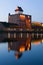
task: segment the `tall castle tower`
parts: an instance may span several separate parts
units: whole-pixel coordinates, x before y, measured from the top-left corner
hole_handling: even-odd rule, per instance
[[[15,14],[10,14],[9,12],[8,18],[8,22],[11,23],[12,23],[16,24],[22,28],[26,28],[31,29],[31,15],[23,14],[23,9],[21,7],[17,6],[17,8],[15,10]]]

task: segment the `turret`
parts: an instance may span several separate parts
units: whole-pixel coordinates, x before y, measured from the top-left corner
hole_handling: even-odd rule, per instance
[[[17,6],[16,10],[15,8],[15,13],[18,14],[22,14],[23,13],[23,9],[21,7]]]

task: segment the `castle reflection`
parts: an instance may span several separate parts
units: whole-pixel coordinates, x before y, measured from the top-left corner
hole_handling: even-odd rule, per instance
[[[18,59],[21,57],[22,57],[23,52],[28,51],[32,50],[31,49],[31,44],[33,44],[37,45],[41,43],[43,43],[42,41],[43,37],[39,37],[39,35],[37,38],[37,34],[34,38],[31,34],[28,34],[28,38],[26,37],[21,38],[17,38],[10,42],[8,42],[8,51],[10,52],[12,50],[16,52],[14,54],[17,60]],[[40,34],[40,36],[41,36],[41,35]]]
[[[28,51],[32,50],[31,49],[31,44],[33,44],[37,45],[41,43],[43,43],[43,35],[42,37],[40,33],[40,37],[39,34],[37,38],[37,34],[34,34],[34,37],[32,34],[28,34],[27,38],[25,34],[23,37],[18,36],[20,37],[17,36],[16,38],[8,38],[0,37],[0,42],[8,42],[8,52],[13,51],[14,51],[14,56],[15,54],[16,59],[18,59],[22,57],[23,52]]]
[[[8,51],[12,50],[16,52],[15,53],[14,55],[16,56],[16,60],[17,59],[21,57],[23,52],[29,50],[31,50],[31,35],[29,35],[29,38],[25,38],[17,39],[18,40],[11,42],[13,41],[9,42],[8,43]]]

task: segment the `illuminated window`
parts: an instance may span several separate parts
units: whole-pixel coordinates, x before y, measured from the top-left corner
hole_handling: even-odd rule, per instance
[[[23,20],[25,20],[25,15],[20,15],[20,19]]]
[[[42,26],[43,28],[43,23]]]
[[[10,47],[9,46],[8,51],[10,51]]]
[[[29,27],[30,25],[30,19],[26,19],[26,26]]]
[[[30,23],[30,18],[29,21]]]
[[[26,19],[26,22],[29,24],[30,23],[30,19]]]
[[[27,17],[30,18],[30,16]]]
[[[43,44],[43,40],[42,38],[42,42]]]
[[[14,28],[14,31],[16,31],[16,28]]]
[[[14,33],[14,38],[16,38],[16,33]]]
[[[8,33],[8,38],[10,38],[10,33]]]
[[[25,50],[25,47],[23,46],[21,47],[20,47],[19,51],[22,52],[26,51]]]

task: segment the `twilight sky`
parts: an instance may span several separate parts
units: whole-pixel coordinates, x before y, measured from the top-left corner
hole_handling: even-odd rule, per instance
[[[21,6],[24,11],[25,15],[26,14],[32,15],[32,21],[36,21],[43,22],[43,0],[0,0],[0,21],[8,21],[8,13],[12,13],[10,14],[15,13],[14,11],[17,6]]]

